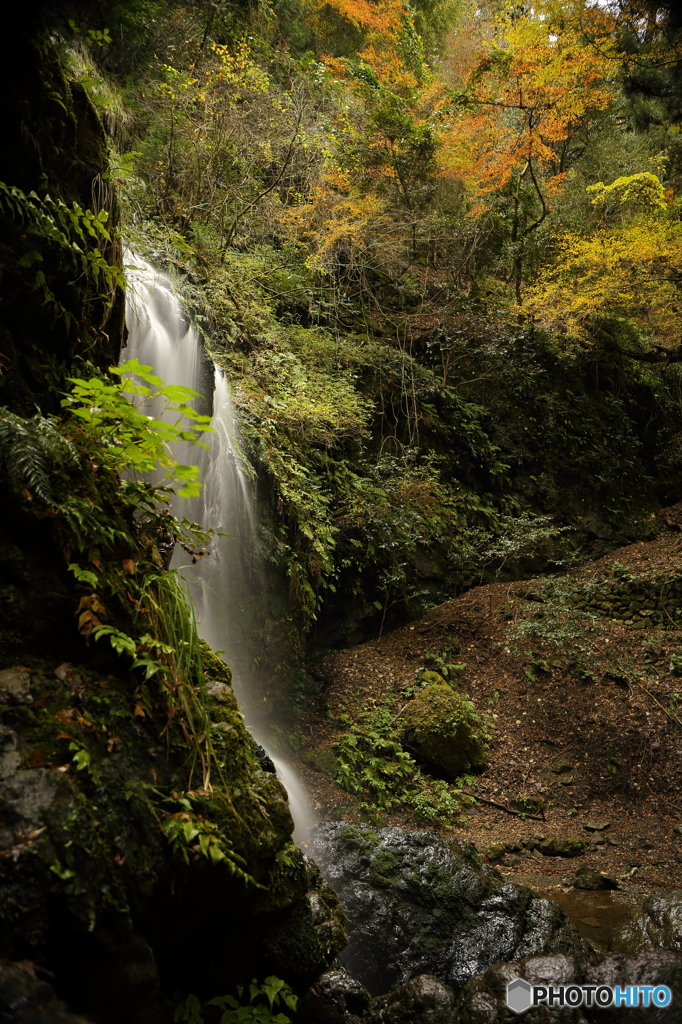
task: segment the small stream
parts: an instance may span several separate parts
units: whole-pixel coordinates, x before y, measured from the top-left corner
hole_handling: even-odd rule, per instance
[[[615,897],[612,891],[571,889],[567,892],[555,889],[548,890],[534,890],[542,897],[558,903],[563,909],[580,934],[595,943],[599,948],[606,950],[615,931],[634,916],[636,908]]]

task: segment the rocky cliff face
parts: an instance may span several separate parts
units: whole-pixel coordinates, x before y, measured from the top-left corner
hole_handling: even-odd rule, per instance
[[[71,1010],[102,1021],[133,1021],[164,1012],[169,1000],[195,990],[203,999],[222,994],[234,984],[273,973],[300,987],[316,978],[344,944],[344,922],[337,898],[316,869],[291,843],[292,823],[285,792],[274,772],[263,769],[234,697],[229,668],[189,631],[197,656],[184,676],[167,687],[130,670],[130,661],[78,630],[108,586],[117,626],[126,631],[134,615],[150,614],[131,593],[135,573],[153,570],[164,587],[156,535],[125,507],[117,479],[97,466],[96,451],[68,438],[56,442],[47,415],[58,411],[60,393],[74,371],[105,369],[117,357],[122,332],[119,293],[103,294],[102,280],[76,273],[79,254],[58,226],[67,204],[80,224],[104,211],[110,242],[102,239],[102,256],[116,266],[115,204],[102,179],[107,167],[107,137],[85,92],[67,81],[48,35],[31,23],[2,41],[6,81],[1,92],[5,136],[0,167],[0,249],[3,267],[0,297],[0,419],[9,437],[0,465],[0,831],[0,959],[31,962],[52,974],[54,988]],[[203,703],[206,727],[201,737],[189,733],[179,691]],[[24,1006],[42,990],[6,964],[3,976]],[[74,557],[89,563],[94,581],[84,588],[67,569]],[[211,746],[212,784],[197,757]],[[95,537],[111,528],[113,541],[103,549]],[[21,475],[32,472],[38,484],[21,487]],[[66,443],[74,448],[68,460],[59,462]],[[78,508],[82,524],[64,512]]]

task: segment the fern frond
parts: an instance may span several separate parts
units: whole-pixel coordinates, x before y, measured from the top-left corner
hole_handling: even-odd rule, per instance
[[[77,469],[80,464],[77,452],[73,444],[62,435],[53,421],[38,414],[31,418],[24,418],[0,407],[0,466],[6,473],[11,490],[18,495],[26,491],[46,504],[51,504],[54,500],[51,484],[51,473],[56,469]]]

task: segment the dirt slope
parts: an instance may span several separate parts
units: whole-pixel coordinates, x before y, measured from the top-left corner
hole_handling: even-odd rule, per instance
[[[682,511],[678,505],[661,516],[661,533],[655,541],[631,545],[560,577],[481,587],[431,610],[424,617],[372,642],[329,654],[312,667],[321,686],[303,724],[302,771],[315,796],[319,817],[358,819],[358,803],[332,781],[334,742],[344,730],[338,715],[355,715],[393,696],[399,712],[419,665],[437,669],[439,663],[466,663],[456,685],[471,696],[478,708],[496,716],[490,761],[471,789],[475,795],[507,807],[520,796],[543,803],[537,820],[515,816],[483,802],[466,813],[466,823],[446,822],[441,827],[473,842],[483,854],[499,843],[533,846],[532,839],[582,837],[590,844],[583,855],[570,860],[521,849],[508,852],[499,862],[504,873],[540,888],[565,886],[577,868],[588,863],[619,878],[621,901],[639,900],[646,893],[662,893],[682,887],[682,836],[673,830],[682,820],[682,703],[682,645],[682,630],[676,626],[682,602]],[[384,820],[419,825],[414,819],[392,816]],[[597,832],[585,826],[607,825]]]

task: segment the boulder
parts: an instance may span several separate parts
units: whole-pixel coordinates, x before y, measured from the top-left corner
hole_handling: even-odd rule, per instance
[[[390,993],[373,999],[363,1024],[458,1024],[456,1008],[457,998],[454,991],[434,976],[422,974],[400,986]]]
[[[573,886],[578,889],[589,890],[609,890],[618,889],[619,885],[617,879],[605,872],[601,871],[595,868],[584,865],[577,870],[573,882]]]
[[[518,978],[524,979],[532,985],[551,985],[556,986],[568,984],[580,974],[580,960],[570,956],[555,955],[530,958],[516,963],[497,963],[489,967],[483,974],[470,979],[462,991],[458,1006],[458,1024],[511,1024],[520,1020],[525,1024],[588,1024],[581,1010],[562,1007],[549,1008],[545,1007],[532,1008],[520,1016],[507,1006],[507,985]]]
[[[401,741],[405,747],[420,759],[440,769],[453,778],[485,765],[488,759],[486,743],[480,721],[469,698],[443,682],[427,686],[409,703],[402,719]]]
[[[508,960],[549,952],[586,953],[589,948],[557,904],[537,897],[527,888],[505,882],[497,870],[484,864],[472,845],[426,832],[395,827],[381,830],[341,823],[323,823],[311,829],[311,850],[348,913],[349,946],[341,957],[351,971],[374,994],[384,993],[422,974],[433,975],[456,990],[502,956]]]
[[[30,671],[22,666],[18,666],[0,671],[0,703],[29,704],[33,702],[33,697],[31,693],[31,676]]]
[[[613,934],[608,947],[615,952],[630,953],[640,953],[645,951],[666,950],[676,951],[682,953],[682,898],[647,897],[632,918],[620,926]]]
[[[545,856],[557,856],[571,858],[579,856],[583,854],[587,846],[586,840],[576,837],[551,837],[540,841],[536,844],[536,848]]]
[[[630,956],[622,955],[608,955],[587,959],[560,955],[528,958],[515,963],[496,963],[481,975],[471,979],[461,992],[458,1008],[458,1024],[511,1024],[520,1020],[525,1024],[679,1024],[682,999],[682,956],[672,952],[657,952]],[[598,986],[667,985],[673,990],[671,1005],[665,1008],[639,1007],[635,1008],[613,1007],[609,1009],[592,1007],[572,1008],[559,1006],[530,1008],[521,1017],[507,1006],[507,984],[521,978],[533,985],[551,985],[556,987],[573,983]]]
[[[324,973],[302,998],[296,1014],[296,1024],[354,1024],[364,1016],[370,1004],[370,996],[366,989],[337,961],[329,970]]]

